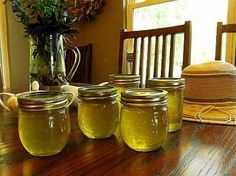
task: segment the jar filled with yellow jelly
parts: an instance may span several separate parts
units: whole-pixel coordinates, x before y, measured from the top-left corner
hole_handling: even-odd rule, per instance
[[[121,132],[124,142],[133,150],[146,152],[147,151],[152,151],[160,147],[168,132],[167,105],[166,107],[167,99],[167,92],[163,90],[149,89],[137,89],[133,88],[124,90],[121,94],[121,120],[120,124]]]
[[[19,109],[18,120],[18,127],[19,135],[21,142],[26,150],[31,154],[35,156],[48,156],[59,153],[65,146],[68,140],[70,133],[70,120],[68,111],[68,107],[72,101],[72,99],[69,103],[69,97],[66,93],[60,92],[37,91],[35,92],[28,92],[17,94],[18,104]]]
[[[140,77],[139,75],[129,74],[113,74],[109,75],[109,85],[110,85],[117,88],[118,90],[118,97],[117,99],[119,104],[120,102],[121,92],[128,88],[139,88],[140,84]]]
[[[168,91],[168,105],[167,103],[168,110],[169,130],[169,132],[173,132],[178,130],[181,129],[182,124],[183,108],[183,91],[185,87],[185,79],[181,78],[154,78],[149,80],[148,81],[148,87],[162,89]]]
[[[78,96],[79,100],[78,107],[78,120],[81,131],[89,138],[98,139],[107,138],[113,135],[116,129],[118,124],[119,112],[118,104],[116,99],[117,97],[117,89],[109,86],[88,86],[90,87],[85,87],[78,90]]]

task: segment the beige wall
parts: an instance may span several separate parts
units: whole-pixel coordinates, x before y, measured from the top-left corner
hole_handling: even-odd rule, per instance
[[[119,34],[123,24],[123,5],[122,0],[105,0],[106,4],[104,5],[102,13],[96,16],[95,20],[81,24],[77,25],[79,28],[79,34],[77,37],[78,45],[84,45],[89,43],[93,43],[93,52],[92,73],[92,83],[98,83],[102,82],[107,81],[109,74],[114,73],[118,71],[118,62],[119,40]]]
[[[24,38],[24,33],[22,25],[16,22],[13,18],[13,14],[11,9],[8,5],[7,10],[7,23],[8,27],[9,51],[10,72],[11,78],[11,88],[16,89],[25,89],[29,87],[29,47],[28,42],[26,38]]]

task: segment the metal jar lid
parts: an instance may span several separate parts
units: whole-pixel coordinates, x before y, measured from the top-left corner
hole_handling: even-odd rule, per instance
[[[109,76],[109,84],[111,85],[126,86],[137,84],[140,84],[140,75],[130,74],[112,74],[110,75]]]
[[[141,88],[140,89],[136,88],[130,88],[132,89],[127,89],[122,92],[121,95],[121,103],[125,105],[130,105],[144,107],[160,105],[165,105],[167,102],[167,91],[166,91],[159,89]]]
[[[62,92],[58,92],[42,91],[36,91],[34,92],[26,92],[20,93],[16,95],[18,102],[18,104],[19,108],[24,110],[31,111],[36,111],[47,110],[63,108],[68,104],[68,95]]]
[[[88,100],[105,99],[110,99],[108,98],[114,99],[118,96],[117,89],[113,87],[109,86],[105,86],[93,85],[95,86],[90,86],[84,87],[80,89],[78,89],[78,98],[82,99],[83,100]]]
[[[153,88],[153,87],[163,89],[168,90],[183,89],[185,86],[185,79],[183,78],[153,78],[148,80],[148,87]]]

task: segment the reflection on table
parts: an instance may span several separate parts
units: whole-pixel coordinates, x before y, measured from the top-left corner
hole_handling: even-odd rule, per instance
[[[16,114],[0,109],[0,175],[31,175],[35,174],[44,175],[165,175],[236,175],[236,131],[234,126],[213,125],[187,122],[184,122],[181,130],[174,133],[169,133],[161,148],[152,152],[136,152],[127,147],[122,140],[121,136],[112,136],[111,138],[103,140],[94,140],[86,138],[79,129],[77,119],[77,108],[70,109],[71,119],[71,132],[69,141],[63,151],[59,154],[47,157],[35,157],[30,155],[23,147],[18,136],[17,121]]]

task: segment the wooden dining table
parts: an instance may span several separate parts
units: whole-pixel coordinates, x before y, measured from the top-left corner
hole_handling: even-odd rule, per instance
[[[42,157],[36,157],[29,154],[22,145],[19,138],[17,123],[18,119],[16,114],[7,111],[0,107],[0,176],[31,175],[48,175],[52,176],[57,175],[84,175],[99,176],[101,175],[116,176],[167,176],[171,175],[176,176],[236,176],[236,126],[232,126],[196,123],[184,121],[181,130],[168,134],[161,148],[151,152],[138,152],[131,149],[124,143],[120,134],[114,135],[110,138],[97,140],[93,139],[89,139],[83,134],[79,128],[77,120],[77,111],[76,107],[70,108],[71,130],[69,141],[63,150],[58,154],[52,156]]]

